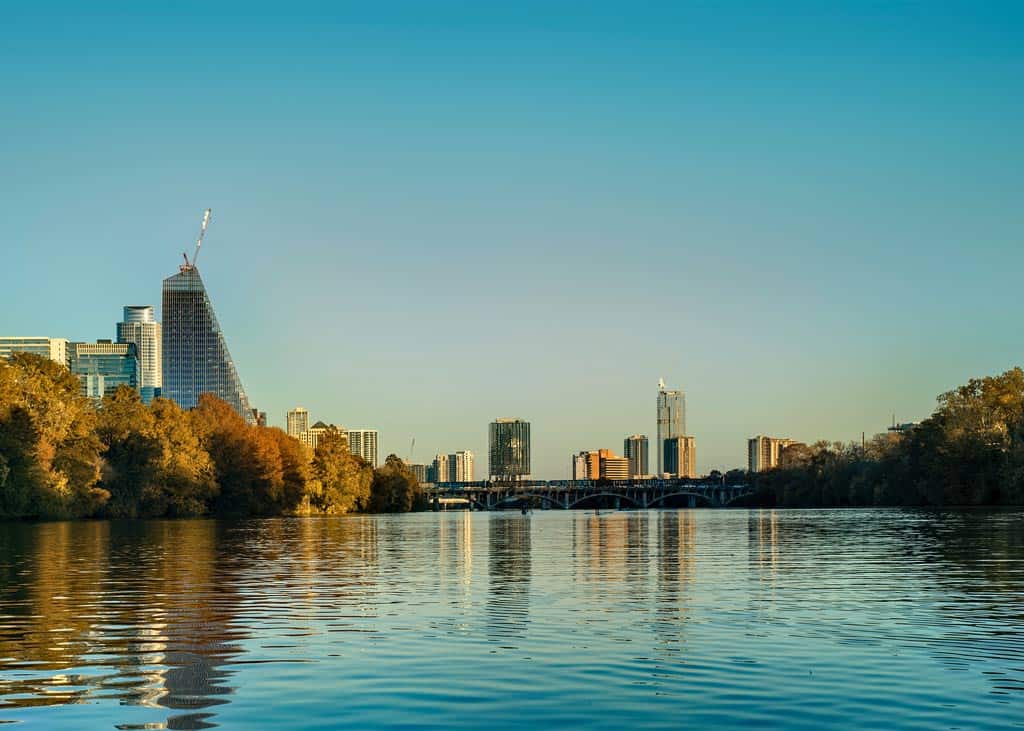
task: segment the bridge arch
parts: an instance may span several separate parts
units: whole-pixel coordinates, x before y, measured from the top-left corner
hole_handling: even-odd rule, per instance
[[[709,495],[691,491],[681,491],[679,492],[666,493],[656,497],[648,502],[647,507],[650,508],[659,507],[659,504],[671,497],[695,497],[701,500],[706,504],[711,506],[715,505],[714,499]]]
[[[534,498],[542,500],[556,507],[560,508],[564,507],[563,503],[548,495],[536,493],[515,493],[506,495],[497,500],[494,504],[497,505],[504,503],[511,502],[528,498]]]
[[[579,498],[573,502],[569,503],[568,508],[573,508],[577,505],[591,498],[598,497],[609,497],[623,499],[629,502],[634,506],[640,508],[644,507],[641,503],[631,496],[623,493],[603,492],[597,493],[590,493]]]

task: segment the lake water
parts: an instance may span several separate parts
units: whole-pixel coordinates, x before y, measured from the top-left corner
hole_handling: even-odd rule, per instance
[[[454,513],[224,522],[215,521],[0,524],[0,721],[25,729],[123,729],[540,728],[1024,728],[1024,512],[991,512],[666,510],[627,512]]]

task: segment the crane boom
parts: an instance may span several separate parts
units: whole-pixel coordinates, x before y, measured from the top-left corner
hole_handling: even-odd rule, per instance
[[[211,217],[212,209],[207,208],[204,213],[199,234],[198,236],[195,250],[191,264],[194,267],[199,253],[201,245]]]

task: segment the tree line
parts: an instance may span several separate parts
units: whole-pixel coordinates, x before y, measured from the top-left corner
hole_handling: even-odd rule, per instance
[[[17,353],[0,363],[0,519],[139,518],[201,516],[264,516],[294,514],[340,514],[354,512],[403,512],[426,507],[416,475],[394,454],[378,469],[350,451],[345,433],[329,429],[313,451],[278,428],[250,426],[230,405],[210,394],[202,395],[196,408],[186,412],[170,400],[157,398],[147,407],[136,392],[124,386],[98,403],[80,396],[80,380],[59,364],[33,354]]]
[[[991,506],[1024,504],[1024,370],[1015,368],[997,376],[973,379],[967,384],[939,396],[937,408],[931,416],[903,433],[893,432],[878,435],[865,443],[846,444],[825,442],[788,447],[782,454],[780,468],[750,476],[757,491],[751,503],[763,506],[794,507],[897,506]]]

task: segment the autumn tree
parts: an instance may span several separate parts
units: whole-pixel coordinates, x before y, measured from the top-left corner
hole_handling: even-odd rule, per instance
[[[392,454],[387,457],[384,466],[374,471],[369,508],[371,512],[386,513],[397,513],[425,509],[426,503],[416,477],[400,458]]]
[[[332,426],[320,437],[312,459],[312,479],[309,485],[308,494],[310,505],[313,509],[330,514],[341,514],[364,509],[369,502],[373,471],[369,464],[359,456],[351,454],[346,435]]]

